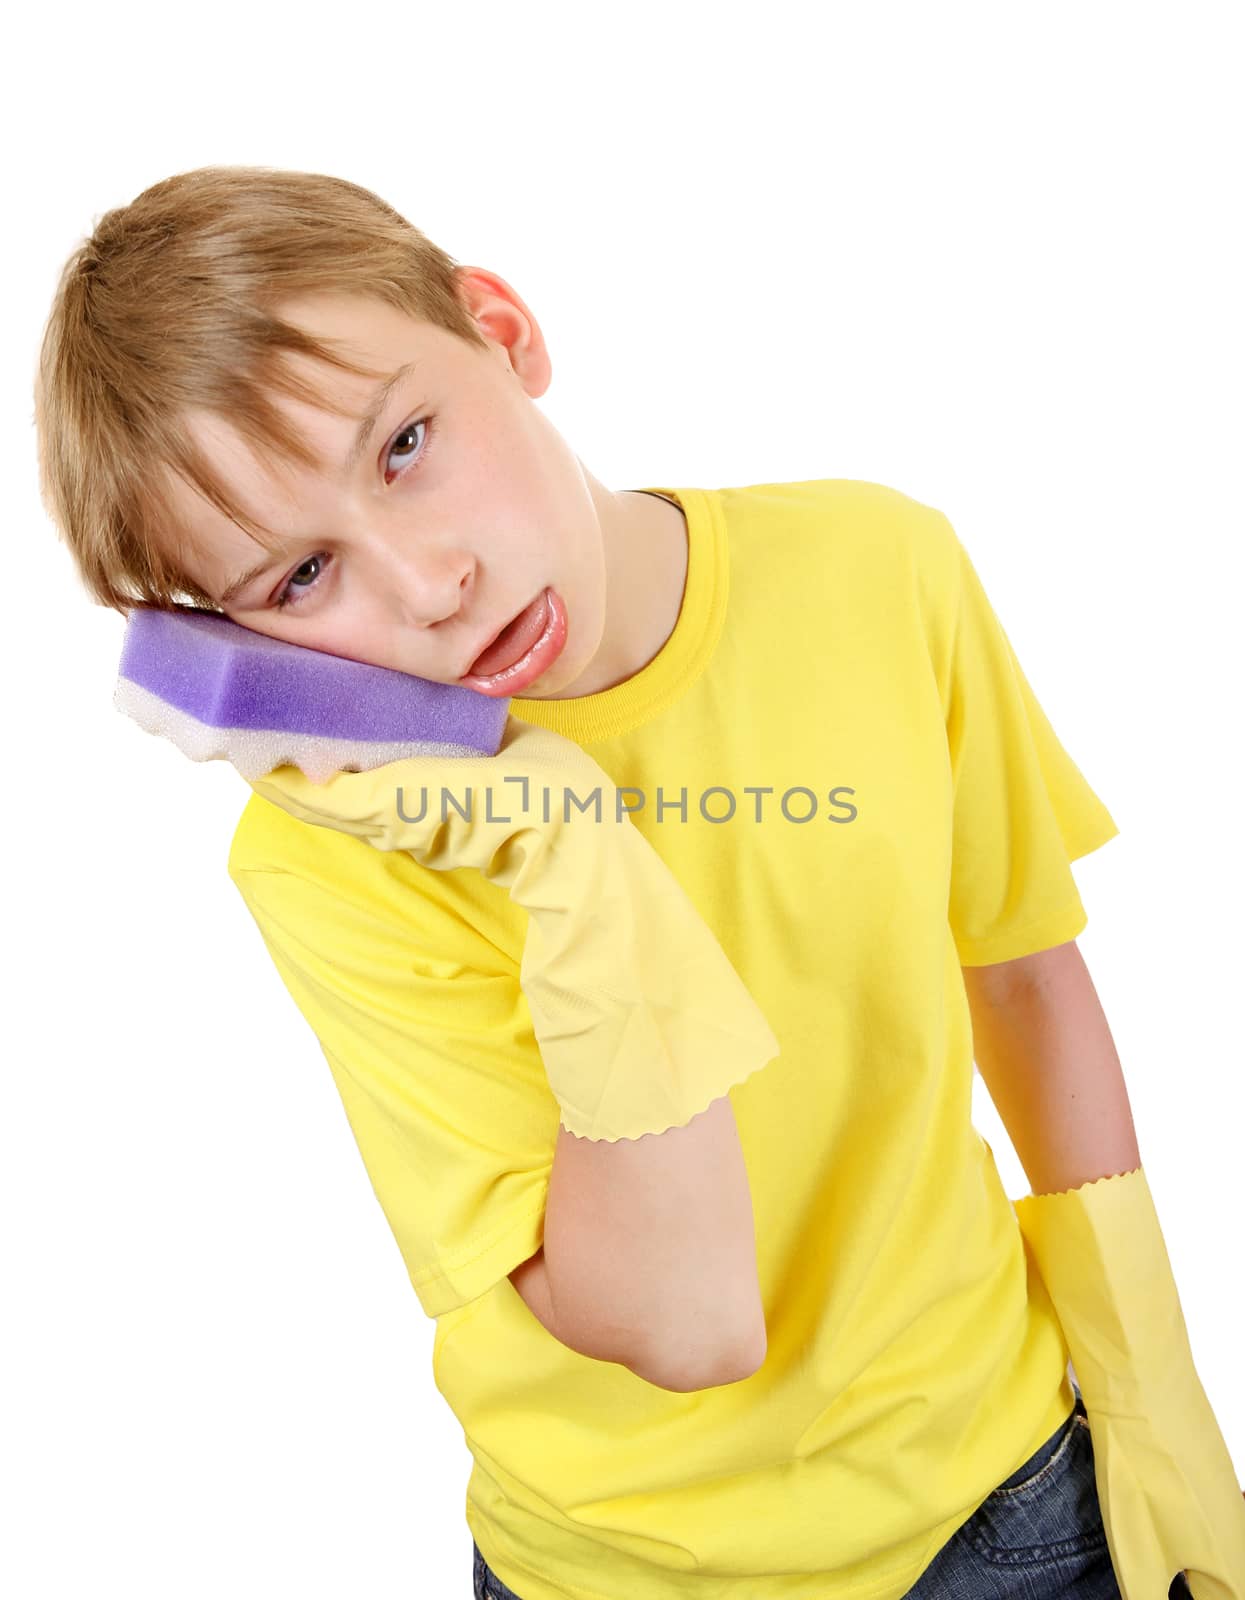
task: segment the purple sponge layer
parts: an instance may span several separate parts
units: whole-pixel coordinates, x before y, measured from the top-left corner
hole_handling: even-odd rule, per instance
[[[149,731],[169,738],[194,760],[225,759],[250,779],[288,763],[297,766],[314,782],[322,782],[339,770],[368,770],[409,755],[495,755],[500,746],[511,703],[458,685],[439,683],[267,637],[209,610],[179,605],[173,611],[139,607],[129,613],[114,705]]]

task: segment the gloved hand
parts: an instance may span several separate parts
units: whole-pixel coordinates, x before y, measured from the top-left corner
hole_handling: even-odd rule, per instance
[[[1021,1230],[1063,1328],[1091,1431],[1097,1492],[1115,1575],[1124,1600],[1163,1600],[1176,1573],[1184,1571],[1194,1600],[1245,1600],[1245,1503],[1230,1456],[1195,1369],[1171,1267],[1144,1171],[1139,1168],[1055,1194],[1029,1195],[1014,1203]]]
[[[571,739],[510,718],[498,754],[486,757],[408,757],[362,773],[342,771],[320,785],[289,764],[249,781],[257,793],[301,820],[352,834],[383,850],[401,849],[433,870],[475,867],[530,913],[519,975],[546,1072],[566,1129],[581,1137],[612,1142],[681,1126],[779,1052],[778,1040],[722,949],[674,876],[617,802],[617,790],[605,771]],[[599,788],[602,802],[580,810]]]

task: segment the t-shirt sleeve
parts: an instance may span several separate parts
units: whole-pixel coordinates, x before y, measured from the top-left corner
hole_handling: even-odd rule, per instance
[[[1015,959],[1075,939],[1088,920],[1069,864],[1118,834],[1116,823],[1055,733],[1023,671],[966,550],[948,523],[952,545],[952,617],[944,699],[953,788],[953,811],[949,919],[961,966],[986,965]]]
[[[558,1108],[543,1073],[516,967],[510,957],[446,903],[400,882],[375,886],[383,859],[376,853],[356,890],[282,869],[229,868],[283,982],[321,1045],[368,1174],[425,1314],[435,1318],[484,1294],[541,1246],[547,1185],[557,1138]]]

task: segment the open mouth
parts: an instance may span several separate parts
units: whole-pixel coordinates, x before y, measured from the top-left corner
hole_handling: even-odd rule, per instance
[[[548,671],[566,647],[569,625],[565,603],[554,586],[546,586],[538,597],[504,628],[480,655],[470,671],[459,680],[462,685],[477,692],[497,698],[520,694]]]
[[[472,663],[464,676],[489,676],[510,667],[522,657],[543,632],[547,619],[545,592],[542,588],[541,593],[516,616],[507,623]]]

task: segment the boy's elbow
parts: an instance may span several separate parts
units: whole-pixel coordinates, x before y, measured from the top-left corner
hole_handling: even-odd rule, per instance
[[[720,1339],[727,1306],[731,1303],[729,1294],[721,1295],[715,1317],[699,1319],[710,1329],[710,1335],[696,1337],[688,1327],[658,1337],[633,1327],[601,1326],[599,1303],[597,1320],[555,1314],[544,1245],[510,1272],[510,1280],[532,1313],[559,1342],[585,1357],[620,1364],[652,1385],[683,1394],[741,1381],[761,1368],[767,1352],[767,1336],[759,1301],[749,1283],[744,1283],[741,1302],[756,1308],[745,1335],[726,1344]]]
[[[746,1331],[727,1338],[730,1298],[725,1294],[717,1309],[718,1315],[684,1321],[676,1329],[642,1330],[580,1325],[559,1325],[559,1337],[571,1348],[594,1359],[617,1362],[652,1385],[674,1392],[689,1393],[744,1381],[762,1367],[767,1353],[767,1335],[753,1284],[743,1284],[739,1298],[750,1309],[755,1302],[757,1310]]]
[[[688,1393],[738,1383],[754,1375],[764,1363],[767,1351],[767,1340],[763,1324],[758,1335],[710,1359],[703,1353],[668,1351],[654,1358],[626,1363],[633,1372],[651,1384],[676,1393]]]

